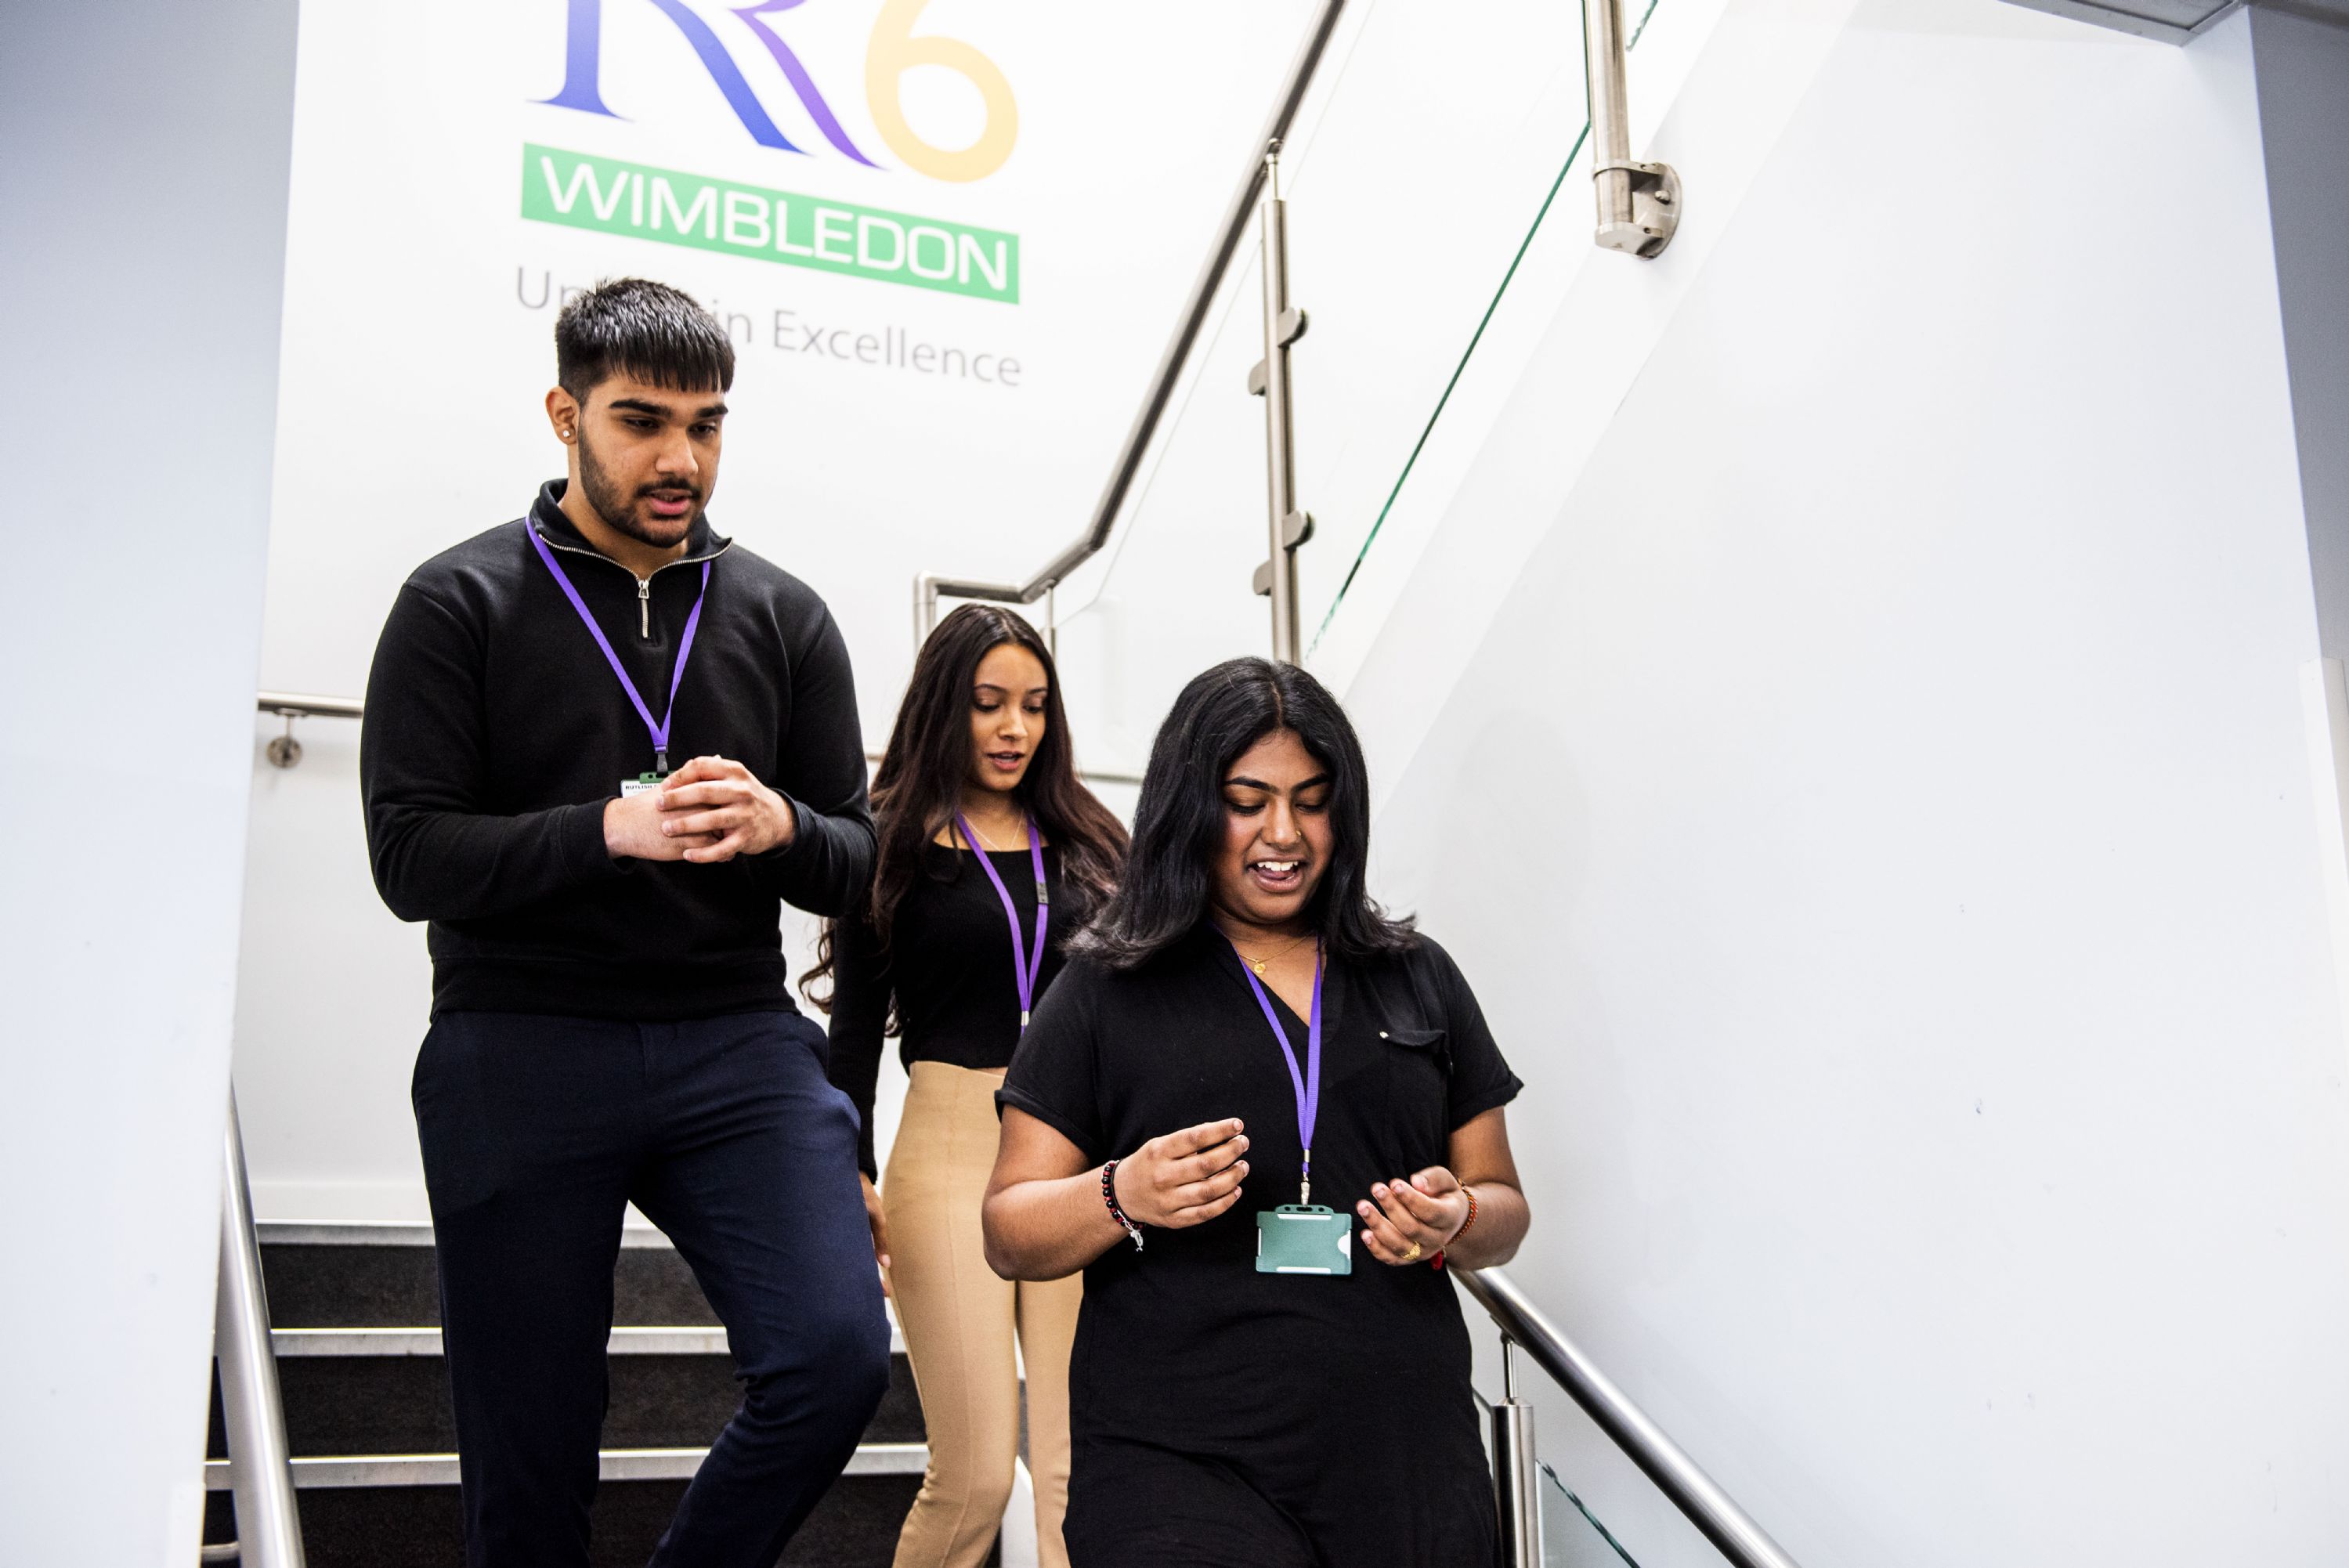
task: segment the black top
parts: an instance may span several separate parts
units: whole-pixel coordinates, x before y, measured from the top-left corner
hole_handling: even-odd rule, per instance
[[[1150,1138],[1232,1115],[1245,1120],[1251,1171],[1240,1200],[1221,1217],[1192,1229],[1145,1232],[1145,1251],[1121,1242],[1089,1266],[1071,1367],[1071,1410],[1079,1465],[1089,1443],[1138,1442],[1231,1463],[1274,1499],[1337,1466],[1350,1474],[1365,1507],[1388,1507],[1390,1491],[1408,1493],[1410,1507],[1475,1509],[1478,1486],[1489,1496],[1469,1382],[1470,1346],[1451,1282],[1427,1264],[1382,1265],[1356,1241],[1349,1276],[1260,1275],[1254,1269],[1256,1212],[1297,1201],[1300,1151],[1296,1102],[1284,1058],[1228,942],[1206,925],[1142,967],[1121,975],[1087,959],[1074,963],[1033,1020],[998,1099],[1060,1130],[1092,1161],[1126,1155]],[[1447,1161],[1450,1132],[1519,1092],[1464,979],[1441,947],[1423,938],[1410,954],[1376,963],[1335,963],[1325,976],[1323,1073],[1315,1140],[1313,1200],[1346,1213],[1372,1185]],[[1302,1064],[1308,1025],[1272,997]]]
[[[472,538],[421,565],[398,593],[378,644],[367,690],[360,766],[372,868],[381,896],[400,919],[429,921],[436,1011],[463,1008],[637,1019],[685,1018],[792,1007],[779,929],[780,901],[823,914],[843,910],[865,888],[874,855],[859,720],[846,647],[823,603],[805,583],[695,522],[685,558],[655,573],[643,597],[630,571],[593,551],[561,513],[562,481],[543,487],[530,515]],[[533,526],[547,541],[656,716],[665,715],[678,643],[711,562],[707,600],[674,711],[670,763],[714,753],[738,760],[794,804],[798,832],[788,849],[712,866],[613,859],[605,849],[601,816],[622,782],[655,767],[651,738],[603,655],[529,539]]]
[[[832,1081],[849,1095],[863,1117],[859,1162],[866,1174],[878,1178],[872,1120],[879,1064],[893,1003],[902,1037],[901,1059],[909,1068],[916,1060],[934,1060],[972,1069],[1000,1069],[1009,1065],[1020,1034],[1012,943],[1001,900],[970,851],[933,843],[895,914],[890,946],[885,953],[864,919],[842,919],[834,928],[834,988],[830,1034]],[[1058,847],[1047,844],[1044,854],[1050,916],[1036,996],[1039,1001],[1062,966],[1061,944],[1083,922],[1082,913],[1063,894]],[[1027,849],[989,855],[1018,911],[1021,943],[1032,952],[1036,904],[1032,862]]]

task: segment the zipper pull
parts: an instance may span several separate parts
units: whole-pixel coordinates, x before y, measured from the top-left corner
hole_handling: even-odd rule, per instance
[[[649,597],[651,578],[638,578],[638,593],[640,611],[640,638],[649,641]]]

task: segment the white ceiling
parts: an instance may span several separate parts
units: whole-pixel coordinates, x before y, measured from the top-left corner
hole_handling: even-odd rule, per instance
[[[2146,36],[2181,43],[2242,4],[2245,0],[2011,0],[2016,4]],[[2251,0],[2271,9],[2349,25],[2349,0]]]

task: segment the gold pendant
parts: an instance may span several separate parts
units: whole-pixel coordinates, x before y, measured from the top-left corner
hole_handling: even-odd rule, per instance
[[[1258,959],[1250,959],[1249,964],[1256,975],[1260,979],[1265,977],[1268,961]]]

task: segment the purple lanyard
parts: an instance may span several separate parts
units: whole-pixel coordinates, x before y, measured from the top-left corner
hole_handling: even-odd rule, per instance
[[[1296,1053],[1276,1013],[1268,995],[1235,944],[1234,950],[1240,962],[1243,975],[1255,995],[1284,1054],[1295,1093],[1303,1160],[1300,1181],[1299,1205],[1309,1205],[1311,1147],[1318,1112],[1321,1065],[1323,976],[1326,969],[1317,944],[1316,972],[1309,1023],[1307,1062],[1301,1073]]]
[[[1010,930],[1016,983],[1020,1006],[1020,1027],[1023,1033],[1031,1015],[1037,981],[1040,977],[1049,919],[1049,896],[1040,841],[1032,814],[1025,818],[1035,884],[1037,911],[1032,954],[1023,945],[1015,907],[1008,888],[962,813],[957,812],[955,820],[1001,901]]]
[[[662,720],[656,724],[647,707],[613,646],[551,550],[533,526],[528,529],[533,544],[594,638],[649,732],[656,753],[656,771],[665,776],[669,770],[667,749],[677,696],[689,657],[708,590],[711,568],[709,560],[702,562],[701,589],[685,627],[675,663],[667,711]]]

